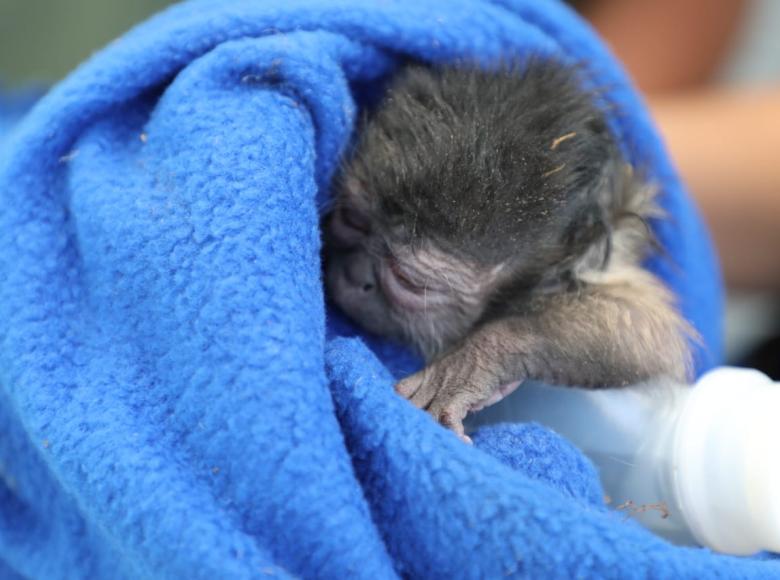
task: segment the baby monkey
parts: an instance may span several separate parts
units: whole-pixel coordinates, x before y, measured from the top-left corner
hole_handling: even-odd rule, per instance
[[[507,65],[492,71],[452,66],[435,69],[409,64],[391,84],[383,100],[361,127],[355,148],[338,179],[334,209],[325,221],[326,283],[331,297],[346,314],[369,331],[405,342],[424,355],[427,367],[397,384],[396,391],[465,439],[462,422],[467,413],[497,402],[528,378],[553,384],[592,387],[619,387],[662,375],[685,380],[689,369],[688,326],[674,308],[671,292],[640,264],[652,240],[646,219],[657,216],[653,188],[625,163],[591,94],[581,88],[576,69],[546,60],[532,59],[523,64]]]

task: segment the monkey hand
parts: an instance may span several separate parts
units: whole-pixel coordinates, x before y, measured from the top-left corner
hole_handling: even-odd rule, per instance
[[[463,421],[468,412],[479,410],[497,402],[509,394],[520,384],[520,380],[506,381],[498,365],[493,365],[484,360],[484,353],[481,357],[466,346],[449,353],[434,361],[422,370],[400,381],[396,386],[396,392],[419,408],[427,411],[441,424],[455,432],[464,441],[471,444],[471,440],[464,432]]]

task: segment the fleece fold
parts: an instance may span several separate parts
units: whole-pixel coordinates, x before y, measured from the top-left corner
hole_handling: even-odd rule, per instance
[[[670,545],[604,507],[595,470],[576,449],[553,433],[535,425],[496,426],[478,433],[471,448],[392,393],[394,379],[420,364],[410,353],[351,328],[323,296],[319,219],[330,200],[330,182],[354,135],[357,122],[402,63],[493,62],[536,55],[582,64],[584,84],[596,88],[624,154],[658,183],[670,219],[653,225],[665,251],[647,264],[675,291],[685,316],[698,331],[697,373],[720,360],[721,282],[708,236],[631,84],[590,29],[561,2],[531,0],[287,0],[199,0],[176,5],[113,42],[50,91],[17,123],[4,122],[0,159],[0,576],[40,578],[256,578],[265,576],[318,578],[649,577],[766,577],[780,573],[777,562],[737,559]]]

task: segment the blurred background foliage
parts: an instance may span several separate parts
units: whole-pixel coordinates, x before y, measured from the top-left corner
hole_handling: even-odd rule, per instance
[[[51,84],[63,77],[96,50],[102,47],[140,21],[171,4],[171,0],[0,0],[0,81],[10,85],[21,85],[31,83]]]

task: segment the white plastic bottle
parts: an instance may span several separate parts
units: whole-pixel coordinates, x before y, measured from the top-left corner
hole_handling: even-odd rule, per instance
[[[574,443],[596,464],[611,504],[673,542],[684,544],[697,543],[720,552],[745,555],[764,550],[780,552],[780,454],[776,448],[780,440],[780,386],[758,371],[723,367],[707,373],[692,387],[662,381],[624,389],[592,390],[552,387],[534,383],[524,385],[502,402],[471,417],[470,427],[499,422],[536,421],[553,429]]]

